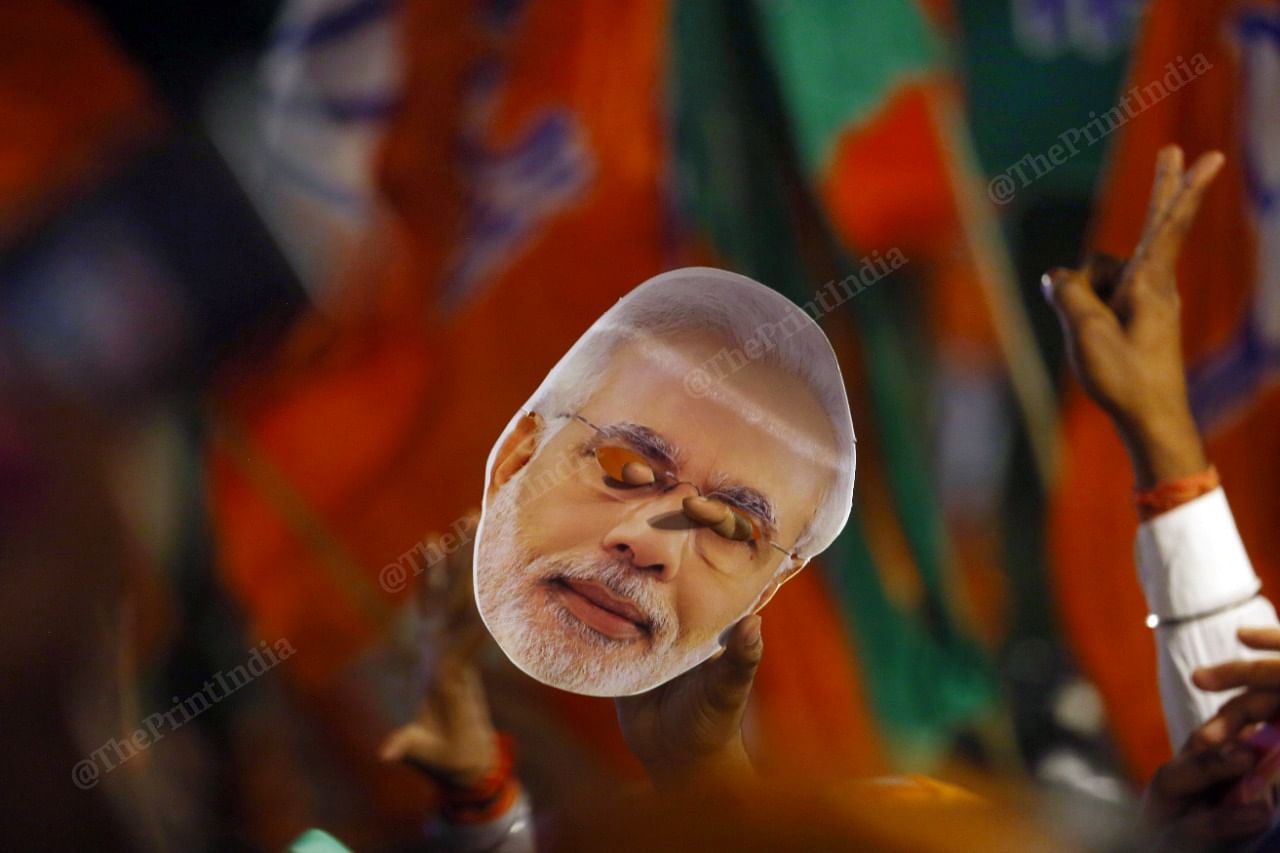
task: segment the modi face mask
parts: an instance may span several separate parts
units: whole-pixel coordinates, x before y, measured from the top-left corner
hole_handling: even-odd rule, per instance
[[[854,476],[854,436],[842,378],[829,341],[810,316],[782,296],[746,277],[710,268],[690,268],[659,275],[636,288],[596,321],[559,362],[499,437],[487,462],[484,506],[475,545],[474,578],[479,613],[500,647],[520,670],[556,688],[596,696],[626,696],[654,688],[712,656],[737,620],[763,607],[782,584],[831,543],[848,520]]]

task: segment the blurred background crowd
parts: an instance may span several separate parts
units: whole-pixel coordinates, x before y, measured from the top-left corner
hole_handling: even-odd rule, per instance
[[[1128,808],[1169,751],[1133,555],[1132,477],[1119,439],[1066,373],[1057,322],[1040,295],[1040,272],[1096,249],[1127,255],[1141,228],[1157,148],[1169,142],[1228,155],[1185,247],[1181,282],[1191,403],[1267,591],[1280,581],[1277,355],[1280,345],[1280,5],[1226,0],[479,0],[11,0],[0,5],[0,702],[5,829],[19,849],[280,849],[307,827],[322,826],[358,850],[411,848],[432,805],[433,787],[409,769],[379,762],[377,744],[412,715],[422,689],[424,633],[412,601],[423,578],[407,555],[480,505],[485,455],[508,419],[586,326],[636,284],[669,268],[701,263],[741,271],[804,304],[828,283],[863,269],[865,288],[820,318],[844,369],[860,450],[853,518],[837,543],[772,601],[745,735],[758,766],[780,778],[987,771],[1108,808]],[[571,814],[573,791],[640,778],[608,702],[542,688],[486,648],[478,652],[495,720],[512,735],[535,814]],[[75,778],[76,763],[160,713],[186,715],[112,772]],[[252,677],[193,710],[188,699],[241,667]]]

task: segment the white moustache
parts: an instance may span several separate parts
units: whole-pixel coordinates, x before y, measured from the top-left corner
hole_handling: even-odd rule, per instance
[[[637,569],[622,561],[607,558],[575,559],[544,557],[536,560],[530,568],[542,581],[558,577],[594,582],[605,587],[615,595],[629,602],[644,614],[654,640],[666,639],[673,630],[675,620],[667,604],[656,592],[653,581],[643,577]]]

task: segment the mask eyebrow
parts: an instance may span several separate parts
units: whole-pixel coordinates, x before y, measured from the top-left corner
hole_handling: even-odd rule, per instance
[[[620,441],[640,453],[661,470],[665,472],[675,473],[679,469],[680,451],[666,439],[648,427],[628,422],[622,422],[599,427],[595,436],[586,446],[590,452],[611,441]]]
[[[722,480],[707,492],[707,496],[717,498],[728,504],[753,516],[761,522],[767,535],[772,536],[776,533],[777,519],[773,503],[761,492],[753,487]]]

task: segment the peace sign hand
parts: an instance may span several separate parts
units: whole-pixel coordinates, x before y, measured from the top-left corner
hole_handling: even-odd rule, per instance
[[[1081,269],[1053,269],[1043,276],[1044,293],[1060,317],[1072,367],[1086,392],[1111,416],[1133,459],[1139,488],[1201,472],[1208,466],[1188,403],[1181,349],[1180,308],[1175,269],[1182,245],[1207,188],[1225,161],[1218,151],[1207,152],[1185,171],[1182,150],[1171,144],[1160,151],[1144,232],[1131,260],[1124,262],[1104,256],[1093,256]]]

